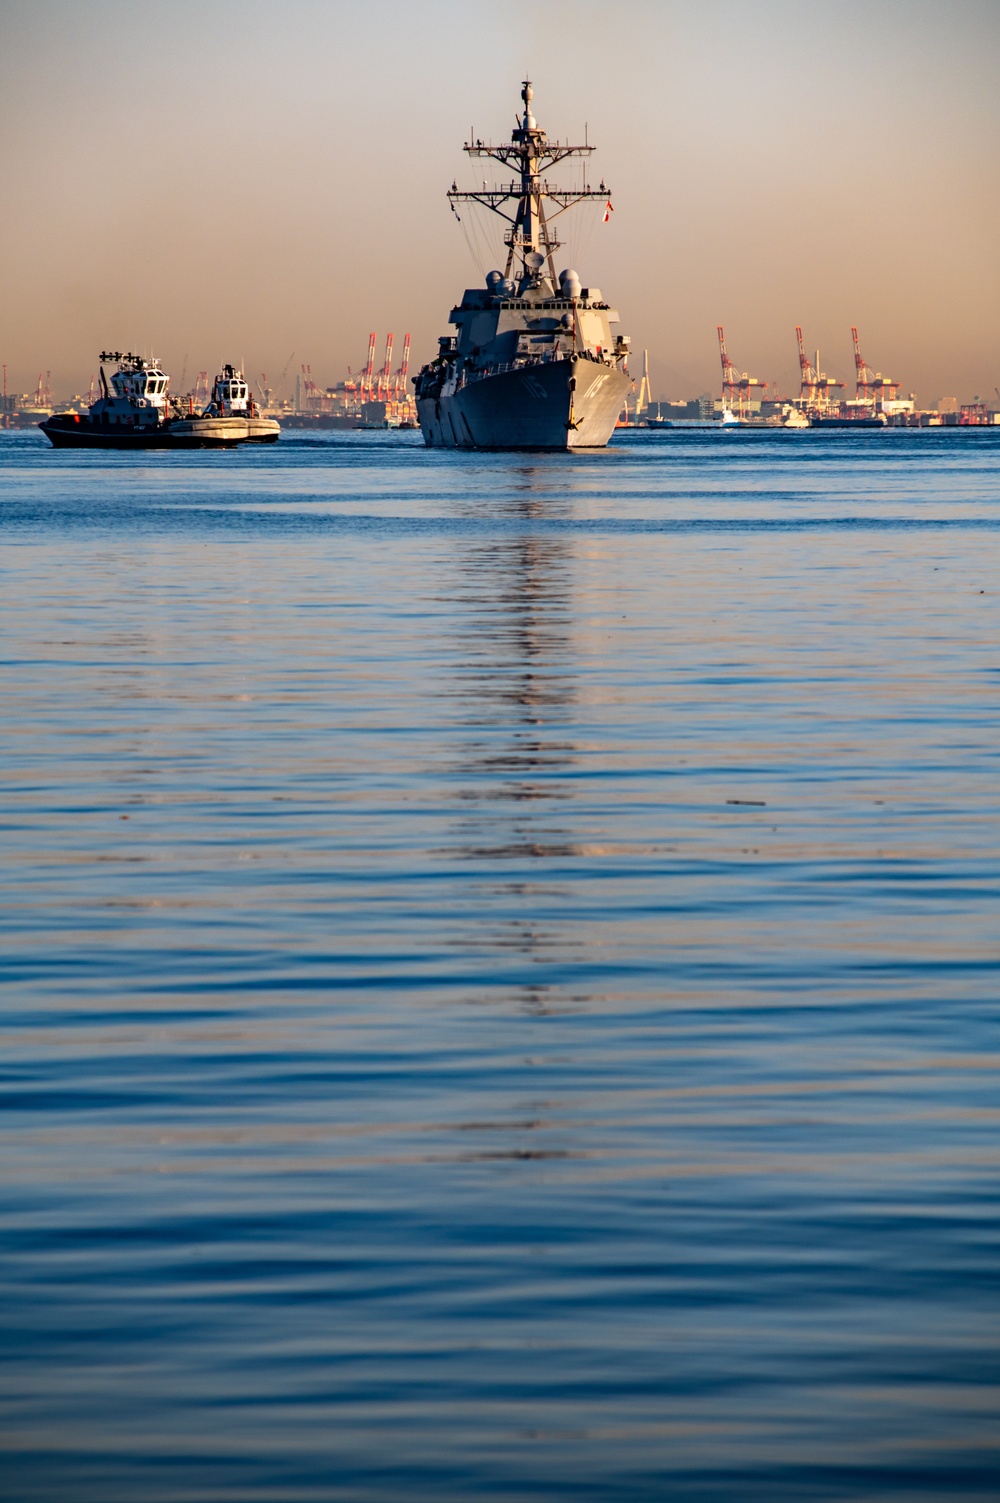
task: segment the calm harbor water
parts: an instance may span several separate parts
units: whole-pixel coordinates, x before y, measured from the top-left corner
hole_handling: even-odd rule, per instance
[[[995,1500],[1000,1494],[1000,893],[1000,430],[871,434],[623,434],[607,453],[576,457],[436,454],[410,434],[285,435],[275,450],[218,455],[55,453],[35,434],[0,433],[2,981],[0,1492],[10,1503],[371,1503],[406,1498],[787,1503],[816,1499]]]

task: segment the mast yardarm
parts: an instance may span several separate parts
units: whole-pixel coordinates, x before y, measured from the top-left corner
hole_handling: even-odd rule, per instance
[[[509,142],[494,146],[477,139],[463,145],[468,156],[489,158],[514,169],[519,178],[505,187],[462,192],[453,184],[447,195],[452,208],[459,202],[478,202],[503,218],[510,227],[503,239],[508,251],[505,275],[509,278],[516,256],[524,273],[531,269],[526,257],[540,254],[548,260],[550,277],[556,283],[554,252],[562,244],[551,234],[551,221],[581,201],[610,200],[610,190],[602,181],[597,189],[563,190],[550,184],[544,175],[547,170],[567,158],[591,156],[595,146],[550,143],[531,112],[532,86],[526,79],[520,92],[525,111]]]

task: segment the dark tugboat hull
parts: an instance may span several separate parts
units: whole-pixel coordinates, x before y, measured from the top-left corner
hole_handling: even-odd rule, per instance
[[[89,418],[68,414],[56,414],[38,425],[55,447],[131,449],[165,448],[171,446],[166,423],[146,428],[113,428],[92,422]]]

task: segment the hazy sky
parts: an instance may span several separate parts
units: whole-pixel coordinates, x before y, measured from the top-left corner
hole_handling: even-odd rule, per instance
[[[497,139],[509,130],[525,70],[535,80],[537,117],[553,136],[589,136],[599,146],[592,173],[612,184],[616,212],[607,227],[593,213],[561,256],[618,306],[636,351],[649,347],[655,394],[686,395],[719,385],[715,325],[725,324],[730,354],[742,370],[797,390],[796,322],[828,371],[852,382],[851,323],[859,325],[866,359],[927,401],[991,393],[1000,382],[1000,3],[996,0],[763,0],[740,6],[669,0],[384,0],[377,6],[337,0],[174,0],[159,6],[103,0],[0,0],[0,352],[11,389],[26,390],[47,367],[58,394],[86,386],[104,345],[155,351],[175,381],[232,357],[275,380],[292,351],[325,386],[364,362],[369,331],[412,333],[416,363],[432,354],[454,299],[497,259],[477,265],[443,195],[454,177],[472,187],[483,172],[460,151],[469,130]]]

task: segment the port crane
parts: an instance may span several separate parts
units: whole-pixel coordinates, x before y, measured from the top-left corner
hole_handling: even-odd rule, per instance
[[[376,399],[381,400],[388,400],[390,393],[390,387],[392,379],[392,356],[394,336],[391,332],[387,336],[385,355],[383,365],[378,375],[376,389]]]
[[[392,394],[396,399],[405,398],[407,391],[407,381],[410,356],[411,334],[405,333],[401,363],[393,378]]]
[[[844,389],[844,383],[826,375],[820,368],[820,351],[816,350],[815,365],[811,364],[805,351],[802,327],[796,325],[796,332],[801,376],[800,391],[800,402],[805,410],[820,411],[826,410],[830,405],[830,393],[836,389]]]
[[[316,402],[321,398],[320,390],[312,377],[311,364],[301,364],[302,388],[307,403],[311,401]]]
[[[368,354],[366,364],[356,376],[348,365],[348,377],[344,384],[345,390],[351,397],[363,402],[370,400],[373,394],[374,366],[377,334],[373,331],[369,336]]]
[[[367,362],[361,376],[360,387],[360,396],[363,401],[371,399],[373,381],[376,344],[376,333],[372,332],[369,337],[369,344]]]
[[[745,416],[749,408],[752,391],[757,389],[766,394],[767,384],[745,372],[741,374],[728,356],[725,341],[724,328],[720,324],[717,328],[723,377],[722,386],[722,399],[724,408],[731,410],[735,403],[739,416]]]
[[[900,384],[889,377],[883,377],[882,373],[873,371],[864,360],[860,348],[858,330],[852,325],[852,333],[856,371],[856,400],[870,404],[877,405],[886,400],[894,401],[898,396]]]
[[[411,345],[411,333],[404,334],[401,362],[396,370],[392,371],[392,357],[395,335],[388,333],[383,364],[377,373],[375,367],[377,335],[373,332],[369,335],[368,357],[364,368],[357,374],[348,367],[347,379],[343,384],[344,391],[349,400],[363,403],[375,400],[393,401],[406,399]]]

